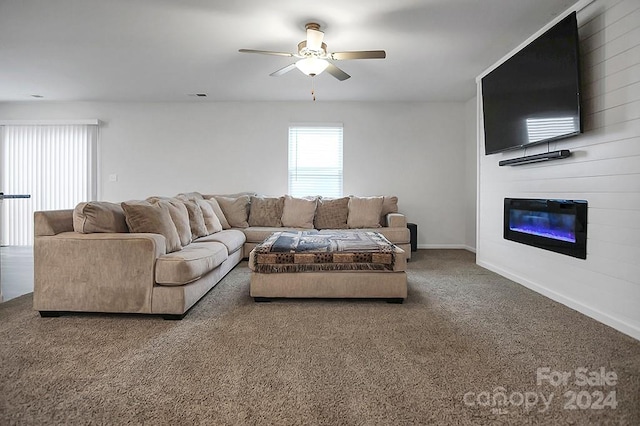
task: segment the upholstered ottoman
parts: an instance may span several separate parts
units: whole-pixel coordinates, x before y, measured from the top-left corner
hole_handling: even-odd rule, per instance
[[[407,296],[406,257],[405,251],[392,244],[383,236],[377,232],[345,231],[311,231],[290,231],[276,232],[251,251],[249,258],[251,273],[250,295],[257,301],[267,301],[273,298],[381,298],[391,302],[402,303]]]

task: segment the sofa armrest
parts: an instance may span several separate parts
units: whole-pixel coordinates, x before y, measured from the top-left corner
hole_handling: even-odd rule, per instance
[[[157,257],[165,253],[165,241],[163,236],[156,234],[108,233],[83,234],[72,232],[66,232],[51,236],[36,236],[34,247],[34,309],[41,311],[118,312],[137,313],[152,313],[151,300],[155,280],[155,265]]]
[[[391,227],[402,227],[406,228],[407,224],[406,217],[404,214],[398,213],[390,213],[386,215],[386,226]]]
[[[34,236],[52,236],[64,232],[69,232],[74,230],[73,225],[73,210],[54,210],[50,211],[36,211],[34,214]]]

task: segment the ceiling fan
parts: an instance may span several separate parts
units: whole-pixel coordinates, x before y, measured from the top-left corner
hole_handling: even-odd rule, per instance
[[[385,50],[335,52],[331,53],[327,53],[327,45],[323,42],[324,34],[320,29],[320,24],[313,22],[305,24],[307,38],[299,43],[297,53],[293,53],[246,49],[240,49],[239,52],[246,53],[254,53],[299,58],[296,62],[288,65],[270,74],[272,76],[280,76],[296,68],[312,78],[326,70],[330,74],[337,79],[341,81],[348,79],[351,76],[330,62],[331,61],[358,59],[383,59],[387,56]]]

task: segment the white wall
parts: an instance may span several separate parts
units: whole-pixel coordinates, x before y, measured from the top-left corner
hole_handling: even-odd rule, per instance
[[[597,0],[578,12],[581,55],[582,60],[585,132],[579,136],[552,144],[551,149],[570,149],[574,155],[568,159],[515,167],[498,167],[498,160],[519,156],[522,152],[485,156],[479,133],[479,202],[477,260],[479,264],[502,274],[636,338],[640,339],[640,10],[638,0]],[[589,201],[588,221],[587,260],[582,260],[504,240],[502,236],[502,209],[504,197],[584,199]],[[527,151],[527,155],[546,150],[546,146]]]
[[[465,188],[465,109],[463,103],[354,103],[308,102],[250,103],[98,103],[82,102],[70,103],[27,102],[0,104],[0,120],[97,118],[105,122],[100,131],[100,198],[113,201],[141,198],[155,194],[168,195],[195,190],[206,193],[223,193],[249,190],[274,195],[287,193],[287,136],[289,122],[340,122],[344,124],[344,193],[359,195],[396,194],[399,198],[399,206],[410,222],[418,223],[418,242],[420,247],[465,247],[465,239]],[[118,182],[110,182],[108,176],[117,173]]]
[[[465,103],[465,206],[466,213],[465,220],[465,247],[469,250],[475,252],[476,246],[477,182],[477,96]]]

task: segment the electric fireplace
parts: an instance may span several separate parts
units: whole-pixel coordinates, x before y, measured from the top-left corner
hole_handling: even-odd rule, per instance
[[[587,201],[581,200],[528,199],[504,198],[504,238],[513,241],[579,258],[586,259],[587,222]]]

